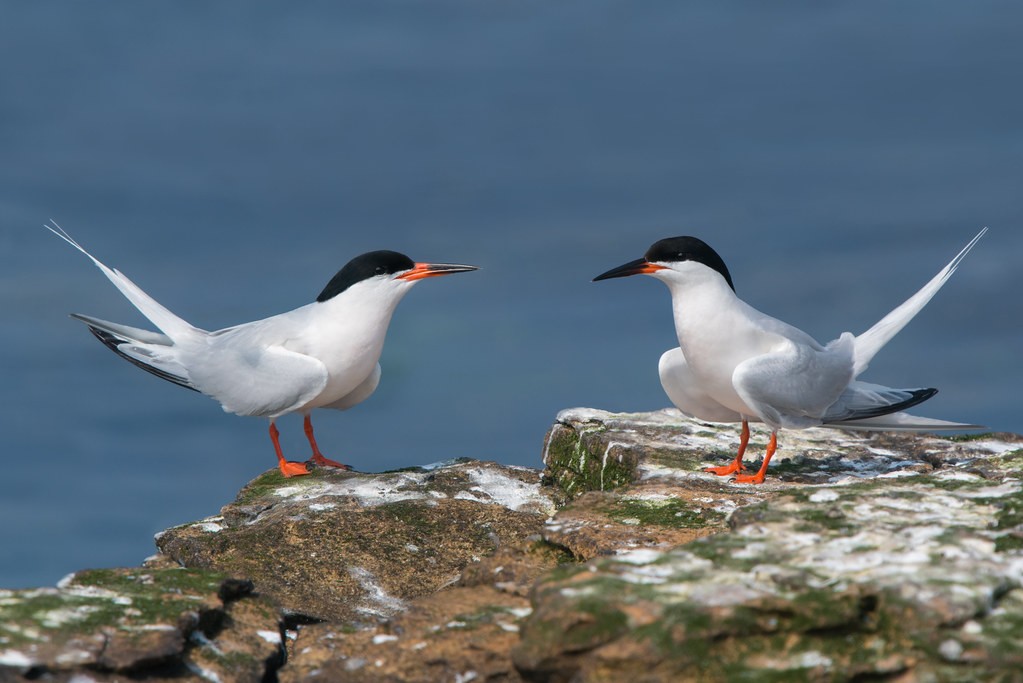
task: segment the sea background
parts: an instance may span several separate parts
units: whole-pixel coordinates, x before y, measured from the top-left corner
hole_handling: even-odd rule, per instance
[[[0,32],[0,425],[0,587],[50,585],[77,568],[136,565],[153,551],[154,532],[215,513],[249,480],[275,464],[265,420],[225,415],[215,402],[140,372],[104,349],[67,312],[80,312],[140,326],[144,321],[88,261],[41,227],[52,217],[99,257],[191,323],[212,330],[307,304],[349,257],[386,247],[422,260],[478,263],[481,271],[422,283],[399,305],[384,352],[382,385],[370,400],[345,413],[319,411],[313,419],[326,454],[368,472],[466,456],[539,468],[543,435],[560,408],[582,406],[632,412],[667,407],[655,370],[660,353],[675,344],[667,289],[648,277],[590,283],[592,276],[639,256],[658,238],[689,233],[707,240],[726,260],[742,298],[826,342],[844,331],[861,332],[927,282],[983,225],[991,230],[929,307],[877,356],[863,380],[941,389],[918,413],[1023,433],[1020,393],[1023,292],[1023,5],[1006,1],[833,2],[375,1],[331,3],[4,3]],[[280,420],[286,450],[297,460],[307,456],[299,417]]]

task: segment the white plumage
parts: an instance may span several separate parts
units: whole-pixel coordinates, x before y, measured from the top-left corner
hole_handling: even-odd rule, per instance
[[[282,472],[286,477],[309,472],[304,464],[286,461],[281,452],[274,419],[296,411],[305,415],[305,430],[313,451],[312,460],[320,465],[348,467],[322,457],[313,435],[309,413],[316,408],[348,409],[374,393],[381,376],[379,361],[390,319],[399,302],[417,281],[429,277],[474,270],[475,266],[414,262],[405,255],[389,251],[369,252],[354,259],[341,269],[314,302],[275,316],[211,332],[193,326],[158,303],[120,272],[105,266],[55,224],[45,226],[87,256],[123,294],[161,332],[155,332],[73,313],[73,317],[86,323],[97,338],[123,358],[161,378],[208,395],[221,403],[226,412],[270,418],[270,432]]]
[[[931,300],[986,231],[986,227],[923,288],[861,335],[846,332],[824,346],[799,329],[756,310],[736,295],[728,269],[715,251],[695,237],[668,238],[652,245],[645,257],[606,272],[594,280],[644,273],[663,281],[670,290],[679,345],[663,354],[659,364],[660,381],[669,398],[683,413],[709,422],[743,422],[743,436],[737,458],[730,466],[708,469],[717,474],[736,474],[736,481],[762,483],[780,429],[828,425],[854,429],[904,430],[969,429],[977,426],[909,415],[902,410],[925,401],[938,391],[932,388],[898,389],[857,380],[876,353]],[[772,427],[772,440],[760,471],[752,475],[743,474],[741,460],[748,441],[748,421],[761,421]]]

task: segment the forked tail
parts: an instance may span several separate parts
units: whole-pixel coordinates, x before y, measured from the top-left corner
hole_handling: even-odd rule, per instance
[[[903,412],[898,412],[878,417],[859,420],[852,420],[827,424],[826,426],[841,429],[871,431],[894,431],[915,432],[922,431],[975,430],[988,429],[981,425],[954,422],[913,415]]]
[[[953,274],[963,259],[987,231],[986,226],[933,278],[915,294],[883,318],[872,327],[855,338],[854,347],[854,359],[853,378],[863,372],[877,352],[911,320],[916,316]]]
[[[172,339],[178,339],[202,332],[161,305],[119,271],[108,267],[93,256],[65,232],[56,222],[52,220],[43,226],[87,256],[137,309],[156,326]]]

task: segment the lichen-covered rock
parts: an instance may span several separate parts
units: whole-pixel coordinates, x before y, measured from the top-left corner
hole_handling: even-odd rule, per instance
[[[582,561],[641,548],[670,548],[726,529],[726,515],[737,506],[729,496],[709,495],[704,491],[678,491],[673,495],[658,491],[630,490],[626,492],[589,492],[573,500],[545,523],[542,536],[545,541],[570,553],[575,560]]]
[[[1018,681],[1023,670],[1023,437],[1002,434],[952,440],[923,435],[862,435],[822,429],[784,432],[765,485],[739,485],[701,470],[733,459],[739,429],[690,421],[673,410],[628,415],[577,409],[561,412],[545,443],[543,483],[539,471],[467,460],[377,475],[317,469],[311,476],[284,480],[275,469],[253,481],[217,516],[169,530],[157,537],[161,553],[140,569],[82,572],[52,590],[0,591],[0,682],[44,679],[64,683],[148,681],[431,681],[552,682],[785,680]],[[762,456],[767,433],[756,429],[747,454],[751,467]]]
[[[408,599],[430,594],[457,581],[463,568],[501,547],[520,543],[539,532],[545,519],[555,510],[551,498],[540,490],[537,471],[473,461],[378,474],[369,474],[321,469],[306,477],[285,480],[274,470],[254,480],[216,517],[168,530],[156,539],[162,552],[185,566],[207,568],[251,579],[258,589],[291,614],[340,622],[374,621],[405,609]]]
[[[739,425],[711,424],[689,419],[673,408],[649,413],[616,413],[584,408],[561,410],[545,438],[543,454],[544,480],[571,498],[589,491],[609,491],[628,486],[647,486],[654,483],[691,489],[702,486],[711,491],[741,490],[754,497],[762,497],[789,484],[822,484],[918,472],[926,472],[1022,447],[1017,435],[991,434],[962,439],[907,433],[852,432],[829,428],[783,431],[779,436],[777,454],[773,457],[765,485],[731,485],[727,480],[701,471],[704,467],[728,464],[734,457],[739,444]],[[745,460],[749,467],[762,459],[770,432],[754,424]]]
[[[910,450],[858,439],[843,458],[838,445],[824,485],[794,485],[785,472],[763,501],[736,509],[729,518],[732,529],[667,550],[644,548],[557,569],[539,580],[532,595],[533,613],[525,622],[514,660],[528,680],[616,681],[845,680],[906,674],[909,680],[1017,680],[1023,667],[1023,454],[1019,438],[989,438],[960,444],[917,436]],[[681,470],[669,477],[683,487],[704,477]]]
[[[213,674],[221,680],[258,681],[281,661],[279,614],[269,603],[251,594],[251,584],[230,580],[220,573],[177,568],[173,569],[118,569],[82,571],[67,577],[58,587],[15,591],[0,591],[0,680],[37,679],[54,680],[69,677],[75,672],[88,671],[92,680],[115,680],[121,676],[144,677],[148,680],[210,680]]]

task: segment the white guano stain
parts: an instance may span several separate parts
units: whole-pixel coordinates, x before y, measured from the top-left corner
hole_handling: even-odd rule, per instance
[[[16,668],[29,668],[35,664],[35,660],[19,650],[5,650],[0,652],[0,665]]]
[[[377,582],[376,577],[368,570],[362,567],[353,566],[348,568],[349,574],[358,581],[365,593],[365,599],[370,604],[358,606],[356,610],[362,613],[380,617],[387,617],[404,610],[406,606],[402,600],[387,593]]]
[[[263,630],[257,630],[257,635],[265,641],[271,644],[278,645],[282,643],[281,635],[279,631]]]

